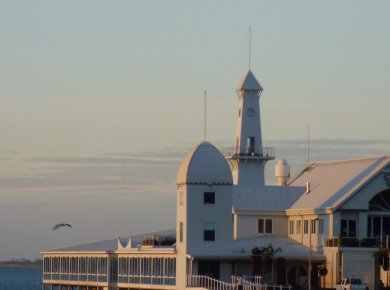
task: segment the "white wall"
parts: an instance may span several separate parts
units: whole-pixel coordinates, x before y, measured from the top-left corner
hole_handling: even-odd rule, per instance
[[[241,239],[246,238],[257,237],[266,235],[279,236],[287,236],[287,218],[284,214],[284,212],[274,212],[267,214],[263,212],[260,214],[239,214],[241,213],[235,214],[235,239]],[[258,219],[272,219],[272,234],[258,234]]]

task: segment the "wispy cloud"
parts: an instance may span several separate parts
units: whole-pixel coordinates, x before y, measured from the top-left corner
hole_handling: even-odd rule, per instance
[[[69,156],[54,153],[40,154],[29,154],[22,152],[4,151],[0,152],[0,221],[2,244],[5,248],[0,250],[0,257],[10,255],[6,249],[11,249],[17,236],[27,235],[36,257],[39,250],[113,237],[122,231],[141,232],[174,227],[175,221],[176,176],[181,160],[192,146],[184,143],[183,146],[165,148],[147,149],[137,153],[116,152]],[[310,141],[310,160],[316,161],[351,158],[373,154],[382,155],[390,152],[390,141],[382,140],[359,140],[328,139]],[[272,140],[263,143],[276,147],[277,158],[288,159],[294,173],[306,163],[306,140]],[[67,221],[75,225],[72,234],[64,235],[58,233],[55,237],[50,231],[53,222]],[[274,183],[274,162],[268,162],[266,176],[268,183]],[[222,149],[224,142],[218,142],[217,147]],[[30,224],[35,224],[32,232]],[[11,255],[17,256],[16,252]]]

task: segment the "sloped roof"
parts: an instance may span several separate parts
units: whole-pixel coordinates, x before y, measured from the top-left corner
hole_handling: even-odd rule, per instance
[[[194,147],[185,157],[182,162],[177,175],[177,184],[232,184],[233,182],[232,175],[228,164],[224,157],[216,147],[207,142],[202,142],[202,143]]]
[[[234,186],[233,191],[233,208],[236,210],[284,210],[290,207],[298,198],[303,192],[304,194],[306,187],[273,186],[267,186],[263,187],[253,186],[241,186]]]
[[[274,257],[281,257],[289,259],[302,259],[306,260],[308,255],[308,247],[307,247],[296,241],[284,236],[261,236],[253,238],[243,239],[233,241],[233,254],[250,255],[253,248],[257,247],[257,248],[272,246],[274,250],[280,248],[281,250],[274,254]],[[323,255],[313,250],[312,251],[312,260],[324,260],[325,258]]]
[[[339,161],[314,163],[308,166],[296,177],[288,184],[291,186],[306,186],[308,181],[310,185],[310,192],[304,194],[292,205],[290,209],[321,209],[330,208],[334,209],[339,207],[347,200],[363,185],[380,171],[384,167],[390,162],[390,156],[382,156]]]
[[[76,252],[83,251],[88,252],[88,251],[92,252],[101,251],[112,251],[116,250],[118,245],[117,238],[112,239],[94,242],[78,245],[62,248],[57,249],[45,250],[42,252]],[[175,236],[177,230],[171,229],[173,230],[168,230],[150,233],[132,236],[132,245],[134,248],[137,244],[142,242],[144,238],[154,235],[159,235],[163,237],[171,236]]]
[[[262,91],[263,89],[262,87],[253,74],[250,69],[247,74],[245,76],[236,87],[236,91],[248,90],[249,91]]]

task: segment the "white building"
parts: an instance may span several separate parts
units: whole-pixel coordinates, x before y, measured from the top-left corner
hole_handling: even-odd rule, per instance
[[[290,170],[285,160],[279,160],[275,168],[279,186],[265,186],[264,169],[266,161],[274,159],[274,149],[262,147],[259,98],[263,89],[250,70],[236,88],[239,101],[235,146],[222,153],[210,143],[203,142],[193,148],[184,158],[177,175],[177,213],[176,230],[143,236],[128,237],[62,249],[44,251],[43,289],[236,289],[238,284],[232,283],[232,276],[245,277],[242,282],[246,290],[260,283],[306,287],[311,280],[311,287],[334,288],[337,281],[344,276],[357,276],[368,284],[370,289],[374,289],[380,279],[386,283],[388,279],[383,263],[388,243],[387,236],[390,232],[390,156],[310,164],[295,177],[290,179]],[[257,277],[250,284],[248,277]]]

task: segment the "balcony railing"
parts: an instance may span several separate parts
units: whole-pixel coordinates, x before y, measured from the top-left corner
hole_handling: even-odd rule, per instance
[[[380,238],[362,238],[364,239],[345,237],[332,237],[334,238],[329,238],[326,242],[326,246],[329,247],[350,247],[367,248],[371,248],[386,247],[386,239],[382,244]]]
[[[225,157],[230,158],[250,159],[254,159],[271,160],[275,159],[275,148],[273,147],[227,147],[222,149],[222,152]]]

